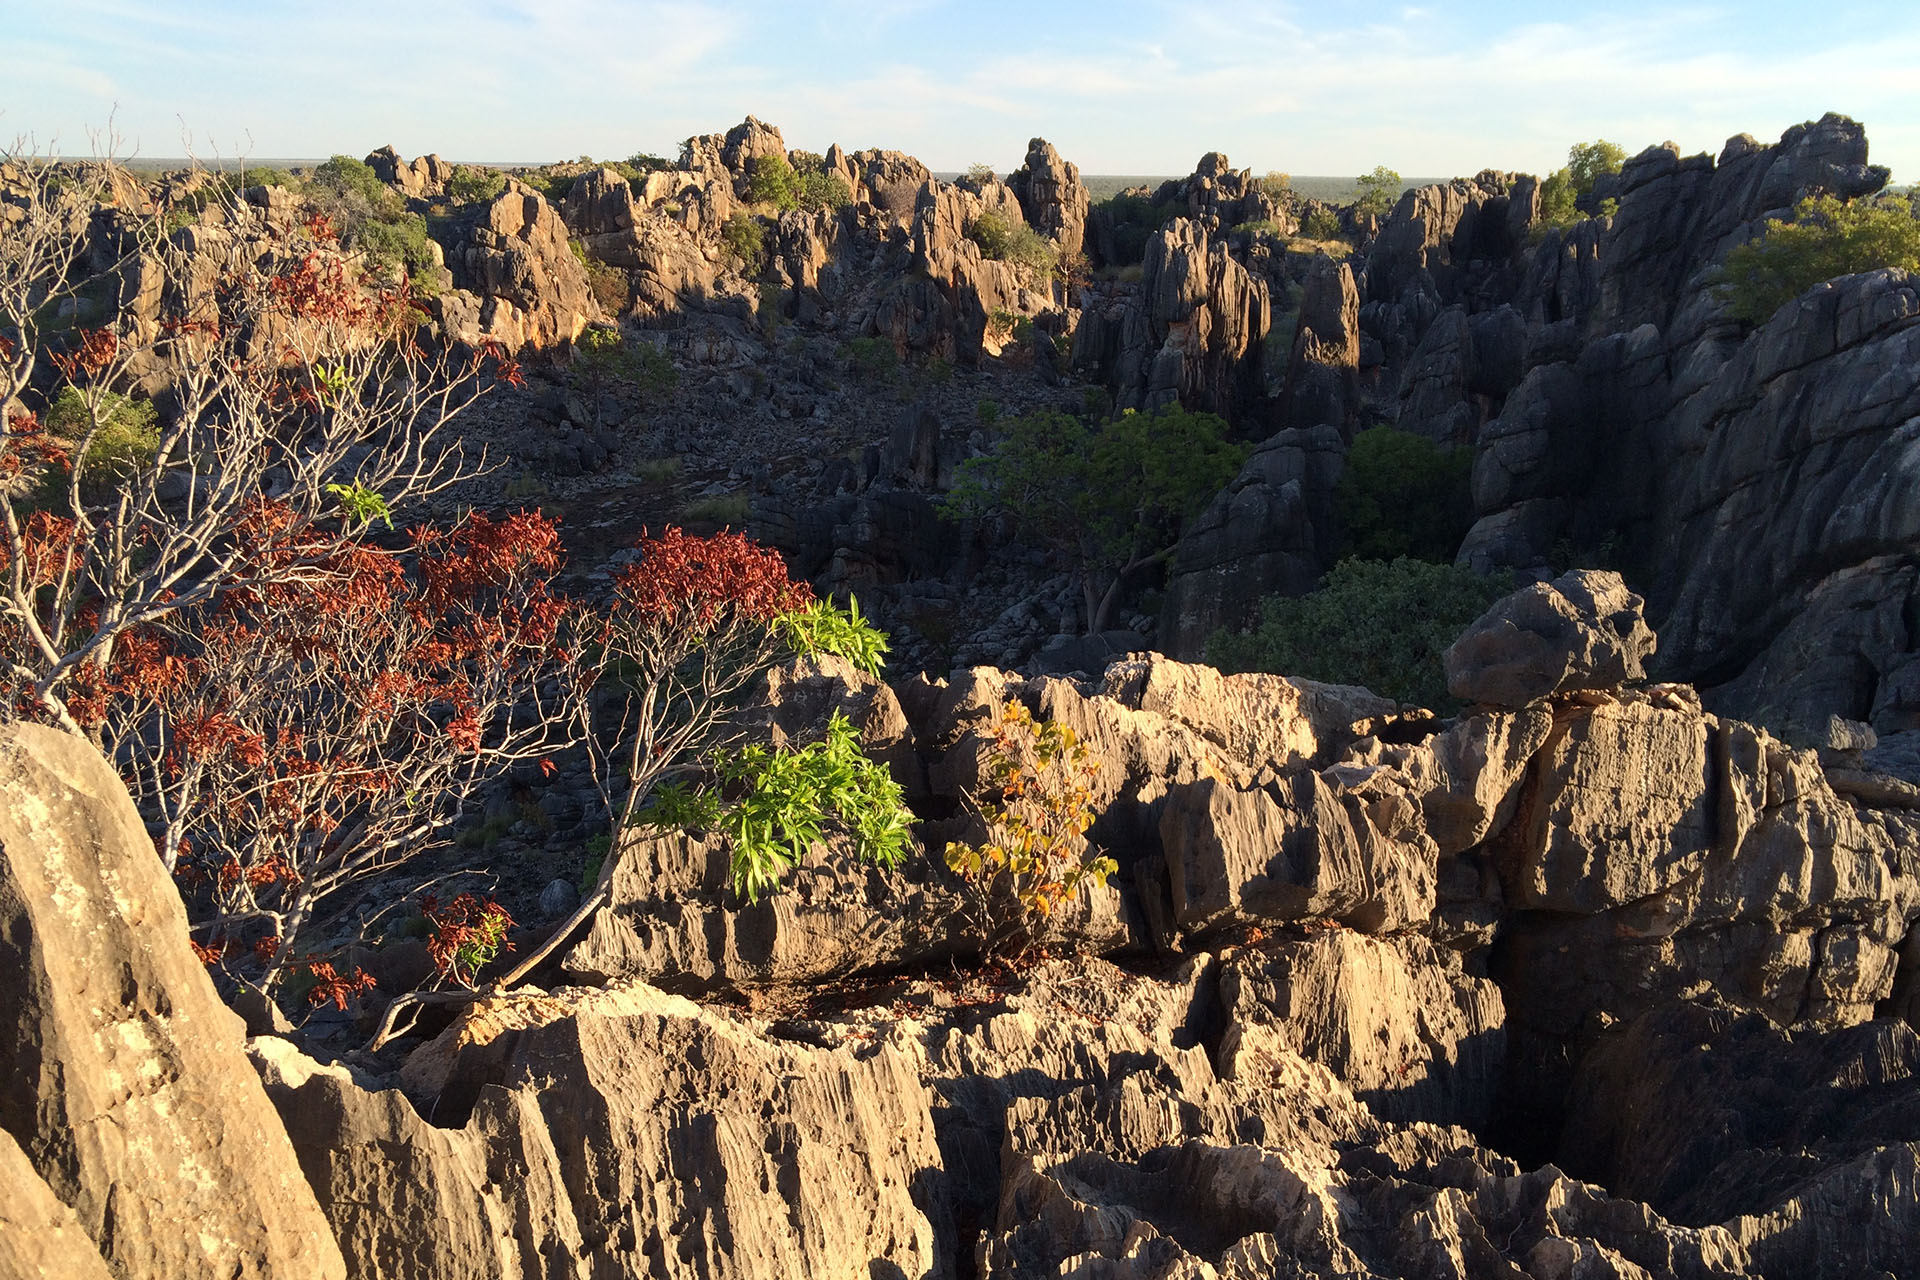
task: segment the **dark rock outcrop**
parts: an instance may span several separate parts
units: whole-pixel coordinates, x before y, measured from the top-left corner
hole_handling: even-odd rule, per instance
[[[1449,693],[1471,703],[1517,709],[1541,698],[1580,689],[1609,689],[1644,677],[1644,662],[1655,650],[1656,637],[1643,618],[1643,603],[1615,573],[1583,570],[1520,589],[1497,603],[1461,635],[1444,655]]]

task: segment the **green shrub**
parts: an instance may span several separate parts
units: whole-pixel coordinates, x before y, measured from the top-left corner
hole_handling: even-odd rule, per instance
[[[72,385],[61,388],[44,418],[48,432],[76,447],[92,431],[93,437],[79,463],[83,477],[101,483],[122,483],[153,463],[160,443],[156,409],[150,401],[132,399],[114,392],[96,388],[84,392]]]
[[[506,190],[507,176],[499,170],[476,166],[461,165],[457,167],[447,186],[447,194],[456,204],[467,205],[492,202]]]
[[[900,362],[899,356],[891,341],[880,337],[857,338],[848,343],[848,352],[856,370],[866,378],[882,382],[891,382],[897,375]]]
[[[1320,241],[1329,241],[1337,239],[1342,235],[1343,229],[1338,215],[1332,210],[1324,206],[1316,206],[1308,211],[1301,223],[1301,234],[1308,239]]]
[[[1473,455],[1471,448],[1444,448],[1421,436],[1383,426],[1360,432],[1354,439],[1334,492],[1335,509],[1345,532],[1345,554],[1369,560],[1390,560],[1402,557],[1449,563],[1472,524],[1471,479]]]
[[[419,215],[402,211],[383,219],[366,219],[353,226],[344,238],[345,247],[362,253],[369,275],[387,277],[400,270],[412,281],[417,291],[428,293],[436,291],[436,271],[438,264],[425,219]]]
[[[803,608],[780,615],[776,620],[776,629],[784,641],[799,655],[810,657],[825,653],[844,657],[860,670],[877,677],[881,673],[889,646],[886,635],[872,626],[861,616],[856,599],[850,596],[848,607],[843,609],[828,600],[816,599]]]
[[[672,160],[650,153],[639,152],[631,155],[625,163],[641,175],[654,172],[663,172],[672,171],[677,167]]]
[[[1114,260],[1108,263],[1109,267],[1126,267],[1141,263],[1148,239],[1175,217],[1185,215],[1186,207],[1178,201],[1156,203],[1144,196],[1123,192],[1099,203],[1094,211],[1107,222]]]
[[[255,187],[275,187],[296,188],[300,185],[293,175],[285,170],[273,167],[264,167],[242,166],[237,185],[242,190]]]
[[[799,178],[785,157],[774,155],[754,157],[749,166],[748,187],[749,199],[755,203],[771,205],[782,211],[794,209],[798,204]]]
[[[722,244],[736,265],[745,275],[758,276],[766,267],[766,251],[763,227],[757,220],[743,213],[735,212],[723,226],[721,233]]]
[[[362,161],[345,155],[335,155],[316,169],[313,179],[316,187],[340,196],[356,197],[375,209],[387,208],[395,202],[396,196],[379,178],[372,168]]]
[[[647,483],[665,483],[677,478],[683,469],[683,459],[677,455],[664,457],[638,460],[631,469],[635,478]]]
[[[781,879],[834,824],[851,835],[856,856],[863,862],[894,868],[904,857],[910,838],[911,816],[904,807],[902,790],[885,765],[868,758],[859,746],[857,729],[837,710],[832,713],[824,740],[799,748],[770,748],[757,744],[713,755],[714,786],[695,789],[673,784],[657,786],[645,820],[660,826],[689,826],[722,831],[729,839],[734,890],[753,903],[777,888]]]
[[[1600,175],[1619,173],[1627,157],[1624,149],[1618,145],[1602,139],[1587,143],[1577,143],[1570,148],[1568,170],[1578,196],[1583,197],[1591,193]]]
[[[1011,518],[1020,534],[1041,541],[1067,562],[1081,579],[1090,633],[1104,630],[1129,576],[1159,562],[1176,541],[1183,522],[1198,512],[1237,472],[1249,449],[1230,440],[1228,424],[1219,417],[1172,406],[1150,415],[1130,412],[1098,426],[1057,410],[1024,415],[999,424],[1002,435],[990,453],[961,462],[953,489],[941,505],[942,513],[953,519],[975,518],[998,511]]]
[[[967,228],[966,235],[978,245],[986,257],[1029,268],[1042,275],[1050,276],[1058,265],[1058,253],[1054,245],[1023,221],[1013,222],[992,211],[977,216]]]
[[[1377,166],[1372,172],[1357,179],[1359,193],[1355,201],[1355,208],[1360,212],[1380,217],[1387,216],[1402,192],[1403,180],[1398,173],[1385,166]]]
[[[797,203],[801,209],[811,212],[842,209],[852,204],[852,193],[844,179],[837,174],[817,172],[809,172],[800,176],[796,190]]]
[[[1600,176],[1619,172],[1626,157],[1623,148],[1604,140],[1574,144],[1569,151],[1569,164],[1542,180],[1536,229],[1567,227],[1583,219],[1575,204],[1590,194]],[[1608,200],[1598,211],[1601,216],[1610,216],[1617,207],[1617,201]]]
[[[679,518],[684,523],[709,523],[728,526],[734,526],[744,522],[750,511],[750,498],[745,493],[713,496],[694,501],[682,509]]]
[[[1255,181],[1255,188],[1275,200],[1283,199],[1291,194],[1291,176],[1281,171],[1270,171],[1262,178]]]
[[[1390,561],[1348,559],[1329,571],[1318,590],[1300,598],[1272,597],[1262,604],[1260,622],[1246,633],[1216,632],[1206,644],[1207,661],[1227,672],[1261,671],[1335,683],[1359,684],[1389,698],[1438,710],[1452,709],[1440,656],[1460,633],[1513,587],[1509,576],[1482,578],[1463,567],[1403,558]]]
[[[1920,221],[1910,200],[1900,197],[1848,202],[1827,194],[1800,201],[1789,220],[1769,223],[1762,234],[1728,253],[1719,277],[1732,316],[1749,324],[1763,323],[1785,304],[1816,284],[1845,275],[1889,266],[1920,273]]]
[[[996,171],[989,165],[983,162],[975,162],[969,166],[964,176],[968,182],[972,183],[976,188],[985,186],[997,181]]]

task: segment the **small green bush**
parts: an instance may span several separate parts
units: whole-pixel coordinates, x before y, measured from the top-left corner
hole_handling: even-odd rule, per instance
[[[378,177],[372,168],[362,161],[345,155],[335,155],[316,169],[313,181],[318,188],[341,196],[356,197],[375,209],[387,208],[395,202],[395,195]]]
[[[46,414],[45,423],[48,432],[76,446],[93,430],[94,436],[79,464],[83,477],[101,483],[122,483],[153,463],[160,443],[156,409],[150,401],[134,400],[120,394],[96,388],[85,392],[73,386],[62,387]]]
[[[1445,448],[1421,436],[1382,426],[1360,432],[1354,439],[1334,492],[1335,510],[1344,529],[1346,554],[1367,560],[1392,560],[1403,556],[1435,562],[1450,562],[1472,524],[1471,477],[1473,454],[1470,448]]]
[[[825,653],[844,657],[860,670],[876,677],[881,675],[888,647],[887,635],[869,624],[860,614],[857,599],[849,596],[849,606],[843,609],[829,600],[816,599],[804,608],[783,614],[776,619],[776,629],[787,644],[797,653],[810,657]]]
[[[683,459],[677,455],[664,457],[638,460],[631,469],[635,478],[647,483],[665,483],[677,478],[683,469]]]
[[[783,212],[797,207],[799,178],[785,157],[774,155],[754,157],[749,167],[748,188],[749,197],[754,203],[771,205]]]
[[[811,212],[842,209],[852,204],[852,193],[847,184],[837,173],[808,172],[799,177],[796,192],[798,208]]]
[[[986,257],[1026,267],[1049,277],[1058,266],[1058,253],[1054,245],[1025,222],[1011,222],[997,213],[988,212],[975,217],[965,234],[978,245]]]
[[[866,757],[852,723],[835,710],[823,740],[800,748],[770,748],[756,744],[713,755],[714,786],[696,789],[670,784],[657,787],[645,818],[654,825],[699,827],[721,831],[730,839],[734,890],[753,903],[777,888],[782,877],[826,834],[830,823],[838,825],[852,836],[855,854],[861,861],[890,868],[899,865],[909,844],[911,816],[904,807],[902,790],[885,765]]]
[[[384,278],[402,270],[419,292],[436,292],[435,273],[438,265],[425,219],[419,215],[402,211],[386,219],[367,219],[352,227],[344,241],[347,248],[360,252],[370,275]]]
[[[721,236],[723,245],[738,268],[747,275],[756,276],[765,270],[766,262],[764,229],[757,220],[743,213],[736,212],[722,227]]]
[[[1186,207],[1178,201],[1156,203],[1147,197],[1123,192],[1099,203],[1094,210],[1096,217],[1106,223],[1114,258],[1106,264],[1110,268],[1129,268],[1141,262],[1148,239],[1171,220],[1186,213]]]
[[[507,176],[498,170],[477,166],[458,166],[447,185],[447,194],[452,201],[459,205],[490,203],[506,190]]]
[[[273,167],[263,167],[243,166],[240,171],[237,186],[242,190],[255,187],[273,187],[296,188],[301,184],[288,171]]]
[[[1337,239],[1342,235],[1343,229],[1338,215],[1332,210],[1323,206],[1317,206],[1309,211],[1301,221],[1301,235],[1308,239],[1320,241],[1329,241]]]
[[[750,500],[746,493],[714,496],[694,501],[682,509],[679,519],[686,524],[709,523],[736,527],[746,519],[750,511]]]
[[[879,336],[851,340],[848,344],[848,352],[855,368],[863,377],[881,382],[891,382],[897,375],[900,363],[899,355],[890,341]]]
[[[631,155],[625,163],[641,175],[654,172],[668,172],[677,167],[673,161],[655,154],[641,152]]]
[[[1218,630],[1206,644],[1206,660],[1226,672],[1261,671],[1335,683],[1360,684],[1383,696],[1438,710],[1452,710],[1440,656],[1469,624],[1513,587],[1509,576],[1482,578],[1463,567],[1403,558],[1390,561],[1348,559],[1328,573],[1317,591],[1298,598],[1272,597],[1263,603],[1259,623],[1244,634]]]
[[[1731,315],[1748,324],[1762,324],[1784,304],[1818,283],[1845,275],[1891,266],[1920,273],[1920,220],[1908,198],[1896,197],[1848,202],[1829,195],[1802,200],[1788,221],[1770,222],[1761,235],[1729,252],[1719,276]]]
[[[1291,178],[1286,172],[1270,171],[1262,178],[1255,181],[1255,188],[1272,198],[1279,201],[1291,194]]]
[[[625,333],[616,327],[595,325],[583,330],[576,344],[581,370],[589,384],[597,388],[616,383],[634,388],[650,399],[673,391],[678,381],[678,371],[668,354],[648,341],[628,341]]]

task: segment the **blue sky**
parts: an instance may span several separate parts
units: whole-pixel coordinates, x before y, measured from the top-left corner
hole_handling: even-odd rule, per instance
[[[1205,150],[1224,150],[1237,166],[1312,174],[1358,173],[1382,162],[1408,175],[1468,174],[1484,167],[1545,171],[1562,164],[1570,142],[1602,136],[1634,150],[1664,140],[1712,152],[1738,131],[1771,141],[1787,126],[1835,109],[1867,122],[1874,157],[1904,181],[1920,180],[1920,3],[1910,0],[1815,4],[1283,3],[1216,0],[1204,4],[879,0],[778,4],[725,0],[338,0],[325,4],[159,0],[0,0],[0,133],[86,152],[89,129],[107,121],[145,156],[180,156],[188,132],[196,153],[269,157],[362,154],[382,144],[469,160],[538,160],[673,151],[686,135],[722,130],[750,112],[781,127],[791,147],[884,146],[914,153],[938,169],[1017,165],[1031,135],[1047,136],[1088,173],[1185,173]]]

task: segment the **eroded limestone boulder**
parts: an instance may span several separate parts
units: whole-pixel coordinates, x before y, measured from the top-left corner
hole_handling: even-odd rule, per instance
[[[224,1006],[190,946],[184,909],[121,782],[95,748],[82,738],[26,723],[0,727],[0,973],[0,1125],[56,1199],[70,1209],[115,1276],[134,1280],[267,1280],[271,1277],[345,1277],[341,1257],[279,1123],[244,1055],[242,1021]],[[21,1189],[20,1212],[32,1212],[31,1185]]]
[[[1616,572],[1577,570],[1551,582],[1528,586],[1499,601],[1464,633],[1443,655],[1450,693],[1469,702],[1517,709],[1546,696],[1582,689],[1608,689],[1645,676],[1643,662],[1653,651],[1657,640],[1643,618],[1643,599],[1629,590]]]

